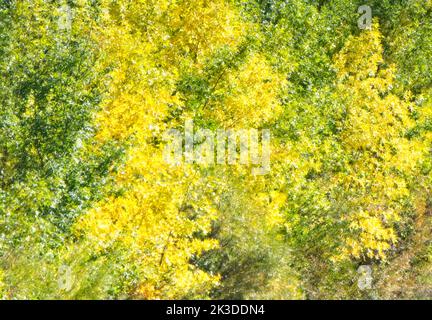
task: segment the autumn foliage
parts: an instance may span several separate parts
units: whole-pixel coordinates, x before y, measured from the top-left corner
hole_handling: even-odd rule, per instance
[[[9,0],[0,3],[0,296],[5,299],[216,299],[426,298],[432,283],[432,248],[427,240],[431,230],[432,60],[432,4],[431,0],[369,1],[375,15],[370,29],[360,30],[357,25],[359,1],[269,0],[73,0],[69,1]],[[250,167],[239,163],[203,165],[185,160],[177,166],[164,160],[164,133],[171,128],[183,132],[189,119],[199,128],[211,130],[269,129],[271,133],[271,171],[263,175],[254,174]],[[359,267],[366,265],[373,269],[374,285],[364,290],[357,285]],[[402,267],[405,276],[396,276]]]

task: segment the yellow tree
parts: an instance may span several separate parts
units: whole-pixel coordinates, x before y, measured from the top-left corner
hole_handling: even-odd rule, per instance
[[[341,111],[340,136],[343,151],[345,155],[345,169],[333,176],[333,190],[340,190],[334,193],[340,208],[347,208],[347,212],[341,212],[341,219],[348,222],[350,234],[345,240],[341,256],[365,257],[381,259],[385,258],[387,250],[399,240],[394,226],[404,218],[404,200],[409,199],[410,191],[407,182],[417,171],[419,162],[426,152],[425,145],[419,141],[407,138],[407,131],[415,125],[411,115],[412,106],[409,101],[408,94],[402,99],[392,94],[395,66],[385,66],[382,55],[381,35],[376,23],[372,30],[368,30],[355,37],[350,37],[341,51],[335,58],[338,80],[336,94],[336,99],[342,99],[344,107]]]

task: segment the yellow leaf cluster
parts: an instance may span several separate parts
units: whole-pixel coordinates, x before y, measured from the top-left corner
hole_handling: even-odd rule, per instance
[[[385,258],[385,253],[397,240],[393,227],[400,218],[401,202],[409,193],[405,177],[399,172],[413,173],[427,150],[426,145],[414,139],[405,138],[406,130],[415,125],[410,115],[410,102],[401,99],[391,93],[394,70],[393,66],[383,69],[382,64],[382,52],[381,37],[376,23],[372,30],[363,32],[357,37],[351,37],[347,42],[345,47],[335,59],[339,79],[337,96],[343,97],[346,116],[342,126],[342,141],[345,152],[352,158],[350,166],[346,172],[341,172],[334,176],[334,184],[343,187],[343,192],[352,211],[345,217],[356,237],[348,237],[344,253],[358,258],[363,255],[373,258]]]

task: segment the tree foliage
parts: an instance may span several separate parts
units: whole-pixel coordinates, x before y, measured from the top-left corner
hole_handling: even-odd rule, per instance
[[[430,297],[431,270],[430,217],[432,118],[431,56],[432,1],[428,0],[370,1],[374,17],[372,28],[361,30],[357,27],[359,1],[265,0],[113,0],[23,1],[11,0],[0,3],[0,297],[7,299],[196,299],[219,298],[225,299],[382,298]],[[271,171],[265,175],[254,175],[251,166],[239,164],[204,165],[188,160],[174,166],[164,160],[165,132],[172,128],[184,133],[189,120],[198,128],[214,133],[220,130],[267,129],[271,132]],[[376,277],[372,287],[363,291],[357,284],[359,266],[370,265]]]

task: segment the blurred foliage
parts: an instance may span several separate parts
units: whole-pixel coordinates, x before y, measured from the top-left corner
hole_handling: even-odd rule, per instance
[[[99,53],[91,37],[91,27],[97,16],[92,3],[83,1],[74,6],[74,23],[70,30],[65,29],[58,23],[60,15],[64,14],[54,1],[4,1],[0,8],[1,51],[0,58],[0,174],[1,178],[0,201],[1,264],[4,269],[4,286],[8,298],[29,298],[60,297],[57,286],[48,283],[55,283],[56,270],[66,259],[67,252],[77,245],[70,239],[72,226],[77,218],[110,190],[110,172],[114,170],[116,161],[121,159],[122,147],[108,141],[98,145],[94,140],[95,133],[94,114],[98,111],[104,89],[103,74],[94,68]]]
[[[289,0],[107,0],[27,1],[9,0],[0,2],[0,298],[8,299],[345,299],[432,298],[431,198],[432,86],[431,70],[432,46],[432,0]],[[232,165],[203,166],[197,163],[168,164],[163,160],[164,132],[171,127],[183,131],[187,119],[192,119],[196,128],[234,130],[254,128],[271,130],[271,172],[264,176],[253,176],[250,166]],[[357,25],[359,5],[371,5],[374,20],[370,29],[360,30]],[[371,266],[374,280],[370,289],[359,290],[359,266]]]

